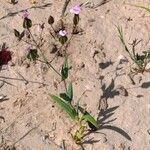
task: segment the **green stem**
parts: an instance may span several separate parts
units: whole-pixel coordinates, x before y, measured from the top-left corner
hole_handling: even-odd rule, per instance
[[[67,87],[66,80],[63,80],[66,92],[67,94]]]

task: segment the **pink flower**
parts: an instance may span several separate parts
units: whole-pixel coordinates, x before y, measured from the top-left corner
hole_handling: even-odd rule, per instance
[[[75,14],[79,14],[81,10],[81,7],[78,5],[75,6],[70,9],[70,13]]]
[[[22,19],[23,17],[23,19],[28,18],[29,14],[29,13],[26,9],[23,13]]]
[[[67,33],[66,30],[60,30],[59,33],[60,36],[66,36]]]
[[[31,47],[30,45],[26,50],[28,52],[30,52],[32,48]]]

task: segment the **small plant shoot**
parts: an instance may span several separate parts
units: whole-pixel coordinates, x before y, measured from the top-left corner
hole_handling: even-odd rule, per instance
[[[79,105],[79,103],[74,106],[73,106],[71,102],[72,102],[73,98],[73,90],[72,83],[69,83],[68,88],[66,93],[62,93],[61,92],[60,97],[54,95],[50,95],[51,99],[57,103],[63,110],[63,111],[67,113],[70,117],[79,127],[79,129],[73,134],[71,134],[73,139],[74,139],[76,143],[81,143],[85,135],[84,136],[87,126],[88,125],[90,129],[94,131],[97,130],[98,126],[96,120],[84,109]]]
[[[133,41],[131,50],[130,50],[125,42],[124,38],[123,33],[122,27],[117,27],[119,35],[119,37],[123,46],[124,46],[125,51],[128,53],[131,59],[134,63],[136,66],[137,67],[133,67],[131,71],[133,71],[131,72],[135,74],[139,73],[150,72],[150,70],[147,70],[146,67],[149,62],[150,58],[150,49],[146,51],[143,52],[143,54],[139,54],[135,52],[135,49],[136,45],[141,41],[139,41],[136,39]]]

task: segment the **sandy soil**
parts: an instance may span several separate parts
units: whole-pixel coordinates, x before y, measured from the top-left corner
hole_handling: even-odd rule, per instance
[[[124,31],[126,42],[131,43],[136,38],[142,41],[137,45],[136,49],[139,53],[150,48],[150,14],[146,11],[127,4],[138,4],[150,7],[150,0],[126,0],[122,1],[114,0],[109,0],[105,5],[97,6],[101,0],[71,0],[67,8],[65,20],[68,34],[71,30],[72,14],[69,13],[69,9],[74,5],[83,3],[80,18],[79,28],[81,28],[82,32],[74,36],[68,47],[67,51],[69,55],[69,63],[71,66],[70,75],[70,79],[73,83],[74,91],[74,104],[88,86],[91,91],[86,93],[81,99],[81,105],[86,107],[99,122],[103,124],[101,128],[95,133],[91,133],[85,137],[83,147],[87,150],[150,150],[150,81],[150,73],[139,74],[134,78],[135,84],[134,86],[128,76],[131,61],[128,55],[124,50],[122,45],[118,37],[116,26],[121,25]],[[70,128],[73,124],[69,117],[50,100],[49,93],[58,94],[64,90],[63,84],[59,84],[57,88],[53,85],[60,80],[59,76],[51,69],[41,62],[33,63],[23,59],[25,50],[28,46],[26,43],[18,42],[14,36],[13,29],[23,30],[22,25],[22,10],[28,9],[31,18],[34,24],[45,23],[44,35],[45,43],[42,49],[50,61],[56,54],[51,53],[53,40],[49,34],[49,26],[47,22],[49,15],[54,16],[56,23],[60,18],[64,2],[61,0],[40,0],[35,4],[31,4],[30,1],[21,0],[15,5],[11,4],[5,0],[0,0],[0,46],[5,42],[12,54],[12,61],[7,65],[2,66],[0,73],[0,95],[6,97],[0,100],[0,149],[5,150],[9,146],[14,144],[17,150],[63,150],[63,142],[67,150],[78,150],[82,148],[74,143],[69,132]],[[59,71],[64,60],[62,57],[57,57],[52,63],[55,68]],[[35,25],[32,32],[38,35],[38,30]],[[120,64],[120,56],[124,57],[125,61]],[[103,114],[99,113],[101,109],[105,110]],[[26,80],[30,82],[27,85]]]

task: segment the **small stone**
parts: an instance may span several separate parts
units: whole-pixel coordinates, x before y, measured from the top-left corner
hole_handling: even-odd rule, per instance
[[[14,64],[11,60],[9,63],[8,61],[8,66],[12,66],[11,67],[15,66],[15,62]]]
[[[56,135],[53,134],[49,135],[49,138],[55,138],[55,136]]]
[[[0,100],[2,100],[7,96],[4,95],[0,95]]]
[[[125,56],[121,55],[120,54],[117,58],[117,59],[119,62],[119,64],[127,63],[128,61],[128,60]]]
[[[30,63],[26,62],[24,62],[23,66],[24,64],[25,68],[29,68],[30,67]]]
[[[44,141],[49,138],[49,135],[47,134],[43,136],[42,139]]]
[[[125,150],[126,148],[124,143],[121,143],[119,147],[118,146],[119,150]]]
[[[78,69],[80,70],[85,67],[85,66],[84,62],[80,62],[82,63],[78,64]]]
[[[125,86],[119,85],[118,85],[116,89],[117,93],[118,91],[120,95],[124,96],[128,96],[128,92],[127,91],[124,87]]]
[[[150,62],[146,65],[145,70],[150,70]]]

